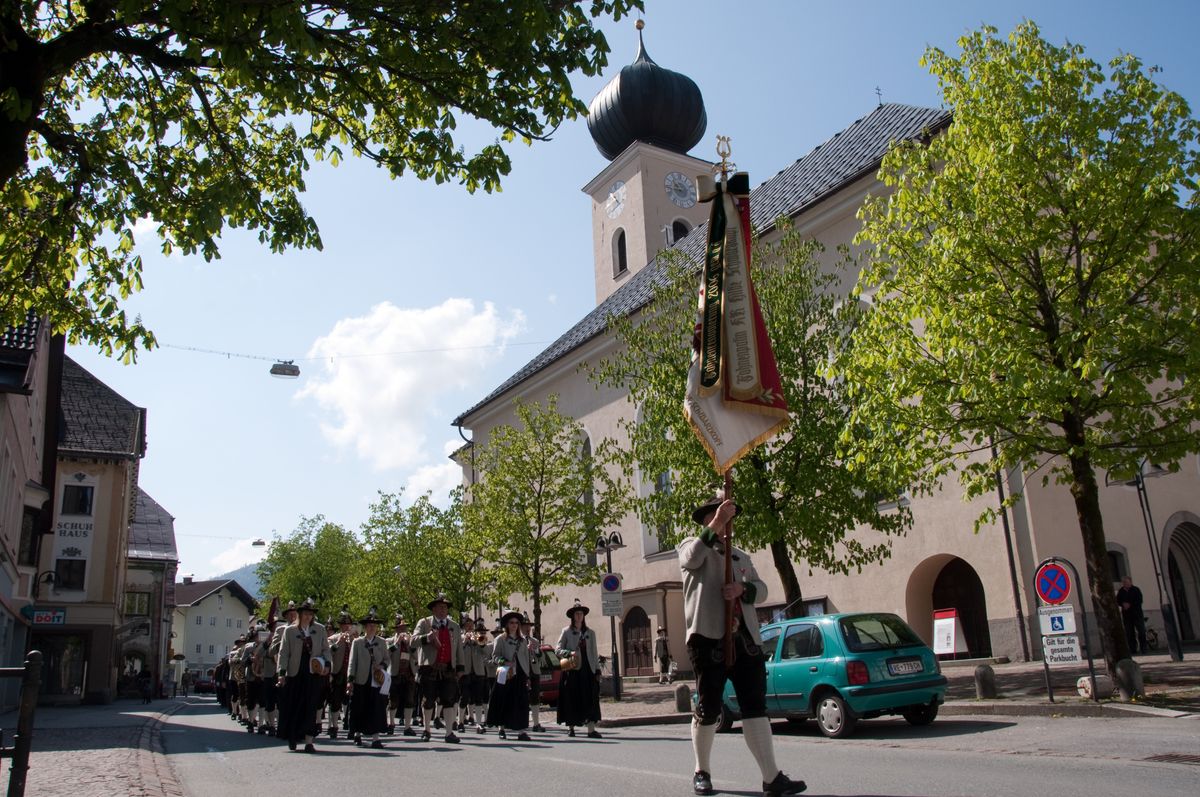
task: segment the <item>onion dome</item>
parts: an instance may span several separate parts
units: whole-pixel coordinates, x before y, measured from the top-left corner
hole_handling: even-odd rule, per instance
[[[701,93],[694,81],[682,74],[660,67],[647,54],[641,34],[642,25],[639,19],[639,49],[635,61],[621,70],[593,99],[589,106],[588,129],[603,157],[613,160],[633,142],[641,141],[685,155],[703,136],[708,123]]]

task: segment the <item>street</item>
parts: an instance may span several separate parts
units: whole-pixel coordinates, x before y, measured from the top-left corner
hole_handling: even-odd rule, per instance
[[[690,794],[691,753],[688,727],[684,724],[606,728],[603,740],[571,739],[557,726],[528,743],[499,740],[495,734],[462,733],[462,744],[426,743],[411,738],[385,737],[386,751],[357,748],[348,740],[321,740],[317,756],[289,752],[283,743],[247,733],[227,717],[211,699],[193,698],[162,727],[160,741],[188,797],[220,797],[271,780],[270,793],[302,797],[393,789],[458,794],[507,783],[523,794],[588,796]],[[967,795],[1053,794],[1058,797],[1110,794],[1196,795],[1197,765],[1146,761],[1151,756],[1173,753],[1193,756],[1200,750],[1200,720],[1151,717],[1126,719],[947,717],[922,730],[900,721],[880,720],[863,723],[854,738],[828,741],[810,724],[798,729],[776,722],[776,758],[786,772],[809,782],[809,794],[884,797]],[[718,736],[713,755],[714,786],[723,794],[760,794],[760,774],[736,731]]]

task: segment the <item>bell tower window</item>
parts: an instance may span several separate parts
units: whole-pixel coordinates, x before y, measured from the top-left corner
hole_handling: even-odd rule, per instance
[[[613,272],[614,278],[622,277],[628,270],[628,262],[625,233],[623,229],[618,229],[614,235],[613,244]]]
[[[671,245],[674,245],[687,236],[691,229],[688,225],[686,221],[677,219],[671,224]]]

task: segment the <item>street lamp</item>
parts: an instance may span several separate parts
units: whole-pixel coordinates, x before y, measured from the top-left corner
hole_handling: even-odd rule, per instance
[[[1164,621],[1169,653],[1173,661],[1183,661],[1182,650],[1173,607],[1166,597],[1164,590],[1164,580],[1161,568],[1161,552],[1156,539],[1150,505],[1145,486],[1145,478],[1166,475],[1168,471],[1153,463],[1146,467],[1148,461],[1144,459],[1139,462],[1133,479],[1123,480],[1106,474],[1106,485],[1117,485],[1135,488],[1138,494],[1160,602],[1160,611]]]
[[[39,595],[41,583],[45,583],[53,587],[56,576],[54,571],[44,571],[36,574],[31,586],[31,596],[32,600],[36,601]]]
[[[610,614],[611,655],[613,690],[614,701],[621,701],[621,680],[616,629],[616,617]],[[598,555],[604,553],[606,560],[607,574],[613,574],[612,559],[612,551],[626,547],[619,532],[614,531],[608,536],[601,534],[597,539],[595,551]]]

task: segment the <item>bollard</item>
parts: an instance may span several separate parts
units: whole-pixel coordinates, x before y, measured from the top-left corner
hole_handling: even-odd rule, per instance
[[[32,741],[34,716],[40,689],[43,656],[38,650],[32,650],[27,655],[24,668],[10,774],[7,795],[11,797],[23,797],[25,791]]]
[[[994,669],[989,665],[983,664],[976,667],[974,673],[976,692],[977,699],[997,699],[997,694]]]
[[[677,712],[682,713],[689,713],[693,711],[691,696],[691,688],[686,684],[681,683],[674,686],[675,707]]]
[[[1097,695],[1092,695],[1092,680],[1091,676],[1083,676],[1078,679],[1076,685],[1077,691],[1080,696],[1089,699],[1099,700],[1111,696],[1114,688],[1113,679],[1106,675],[1101,674],[1095,676]]]
[[[1144,697],[1144,681],[1140,666],[1137,662],[1131,659],[1122,659],[1115,664],[1113,680],[1122,701],[1129,701],[1135,698]]]

